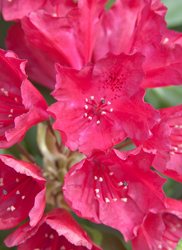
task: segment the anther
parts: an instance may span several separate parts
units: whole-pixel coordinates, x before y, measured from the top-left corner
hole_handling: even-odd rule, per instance
[[[166,44],[169,40],[167,37],[163,40],[163,44]]]
[[[95,123],[100,124],[100,120],[99,120]]]
[[[52,234],[48,237],[52,239],[54,238],[54,235]]]
[[[88,109],[88,105],[85,105],[85,109]]]
[[[95,189],[95,192],[98,193],[99,193],[99,189]]]
[[[16,192],[16,195],[20,194],[20,191],[18,189]]]
[[[9,118],[12,117],[12,114],[9,114],[8,116]]]
[[[14,99],[17,103],[18,101],[18,100],[16,96]]]
[[[94,100],[94,96],[91,96],[90,99],[93,100]]]
[[[106,112],[104,111],[102,111],[101,114],[102,115],[106,114]]]
[[[92,117],[90,116],[89,115],[88,120],[92,120]]]
[[[7,195],[7,191],[5,190],[3,190],[3,195]]]
[[[85,102],[88,102],[88,99],[86,97]]]
[[[115,173],[112,172],[110,172],[109,175],[111,176]]]
[[[98,179],[97,176],[94,176],[94,179],[97,180]]]
[[[113,112],[113,108],[112,109],[111,107],[110,112]]]
[[[65,250],[66,249],[65,246],[63,246],[59,249],[61,250]]]
[[[15,209],[14,205],[13,207],[12,205],[10,208],[11,211],[14,211]]]
[[[113,198],[113,201],[117,201],[117,198]]]
[[[105,198],[106,203],[109,202],[111,201],[107,198]]]
[[[112,103],[108,101],[107,104],[108,105],[110,105]]]
[[[98,194],[95,196],[98,198],[100,198],[100,195]]]
[[[99,177],[99,181],[102,182],[103,182],[103,178],[101,177]]]
[[[127,202],[127,198],[122,198],[120,199],[124,202]]]
[[[87,113],[85,113],[84,116],[87,117]]]
[[[123,182],[119,182],[118,185],[118,186],[122,186],[123,184]]]

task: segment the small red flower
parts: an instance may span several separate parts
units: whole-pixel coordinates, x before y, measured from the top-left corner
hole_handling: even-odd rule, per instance
[[[36,226],[30,230],[29,229],[28,223],[21,226],[6,238],[5,243],[8,247],[18,245],[17,249],[22,250],[26,249],[28,250],[37,249],[48,250],[46,249],[73,250],[102,250],[92,242],[87,235],[87,234],[80,226],[72,217],[69,212],[64,209],[56,209],[44,215]]]
[[[24,137],[27,130],[34,125],[50,118],[46,110],[48,106],[47,105],[44,99],[37,89],[27,80],[27,76],[24,70],[26,61],[18,59],[18,58],[13,52],[0,50],[0,67],[4,69],[0,73],[0,148],[6,148],[11,146],[16,143],[20,142]]]
[[[156,173],[150,170],[151,163],[154,155],[143,152],[145,151],[138,149],[130,153],[113,150],[106,155],[100,152],[95,152],[96,157],[88,159],[84,159],[79,163],[72,167],[68,174],[65,177],[65,182],[63,188],[64,197],[72,209],[76,212],[78,216],[83,217],[97,223],[103,223],[111,227],[118,229],[123,235],[126,241],[130,240],[135,234],[136,227],[141,224],[147,212],[152,211],[155,213],[164,208],[165,196],[162,190],[162,185],[164,184],[165,180]]]
[[[45,194],[46,190],[45,185],[45,180],[41,174],[41,169],[36,166],[36,165],[18,160],[15,160],[12,156],[4,155],[0,155],[0,208],[1,206],[0,215],[0,229],[2,230],[11,228],[17,226],[18,224],[29,216],[30,220],[30,226],[35,226],[40,219],[44,211],[45,205]]]
[[[152,150],[156,151],[156,156],[152,164],[154,168],[161,172],[166,173],[170,178],[170,172],[171,174],[172,179],[173,177],[171,170],[177,172],[178,176],[182,175],[182,167],[181,169],[182,163],[182,105],[172,107],[159,110],[161,115],[161,119],[157,122],[151,130],[153,136],[147,140],[143,141],[134,141],[137,146],[142,145],[145,149]]]
[[[132,55],[122,54],[118,56],[109,53],[105,58],[98,61],[95,65],[89,64],[79,71],[57,65],[57,71],[58,71],[56,88],[52,95],[59,101],[51,106],[47,109],[56,120],[53,127],[61,132],[65,146],[69,147],[72,151],[78,149],[85,154],[91,154],[91,150],[98,149],[106,151],[111,148],[116,144],[122,142],[126,137],[147,139],[151,134],[150,129],[158,117],[158,112],[152,108],[152,106],[144,102],[143,98],[145,91],[139,87],[144,75],[142,65],[144,57],[139,52]]]
[[[158,214],[149,213],[145,219],[143,224],[139,228],[137,233],[137,237],[132,240],[132,250],[139,250],[143,249],[148,250],[173,250],[182,236],[182,202],[175,200],[167,198],[166,202],[168,206],[168,208]]]

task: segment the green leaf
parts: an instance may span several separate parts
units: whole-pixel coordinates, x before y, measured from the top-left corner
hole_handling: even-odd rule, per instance
[[[182,248],[182,238],[181,238],[176,247],[175,250],[181,250]]]
[[[166,19],[168,26],[168,27],[172,27],[177,26],[182,24],[182,1],[180,0],[173,0],[175,1],[169,0],[163,0],[161,1],[165,4],[164,5],[168,7],[168,10],[166,15]]]

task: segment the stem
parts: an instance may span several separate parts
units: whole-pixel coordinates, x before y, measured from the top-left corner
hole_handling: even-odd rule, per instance
[[[23,155],[27,157],[26,158],[32,163],[36,163],[35,162],[33,158],[27,151],[20,143],[17,143],[16,146]]]
[[[118,150],[122,149],[128,146],[133,144],[133,143],[130,139],[126,141],[121,144],[116,145],[114,148]]]
[[[50,131],[55,138],[56,142],[55,141],[56,145],[56,146],[59,152],[61,153],[61,146],[58,141],[56,136],[52,127],[51,121],[49,120],[46,121],[46,122]]]

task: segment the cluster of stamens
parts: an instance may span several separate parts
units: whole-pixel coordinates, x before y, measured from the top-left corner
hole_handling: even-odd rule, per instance
[[[30,191],[31,187],[31,185],[29,185],[31,181],[31,178],[25,178],[21,179],[17,178],[12,180],[13,179],[9,179],[7,183],[7,179],[6,178],[6,183],[4,183],[4,178],[0,178],[0,188],[1,192],[0,205],[9,198],[12,200],[14,200],[12,197],[12,196],[20,196],[20,199],[17,199],[18,197],[15,200],[15,204],[10,205],[12,206],[7,207],[7,211],[11,211],[12,212],[17,208],[19,207],[21,201],[19,200],[24,200],[26,196],[25,193],[27,193]],[[26,187],[28,183],[29,188],[27,189]],[[26,192],[25,190],[26,188]]]
[[[124,202],[127,202],[127,198],[123,196],[125,196],[125,192],[127,189],[128,183],[125,181],[119,181],[112,171],[110,171],[108,167],[99,165],[99,167],[96,167],[94,171],[94,182],[93,186],[96,198],[102,198],[104,202],[109,203],[107,202],[115,201],[115,202],[120,199],[121,200]]]
[[[9,92],[3,88],[0,89],[0,90],[2,94],[0,97],[0,106],[1,116],[0,123],[0,127],[11,124],[14,120],[16,116],[18,116],[22,114],[26,111],[22,103],[22,98],[13,94]]]
[[[96,116],[96,123],[99,124],[101,123],[100,118],[108,113],[113,112],[113,108],[108,109],[108,106],[112,104],[108,100],[107,104],[104,98],[101,98],[98,104],[97,101],[96,103],[94,96],[90,96],[90,99],[86,98],[85,100],[85,104],[86,103],[84,107],[86,112],[84,113],[84,117],[88,119],[88,121],[92,121],[95,116]]]
[[[182,154],[182,126],[181,124],[177,124],[173,126],[171,126],[172,129],[171,134],[169,138],[170,142],[171,142],[171,146],[172,150],[170,153],[172,155],[178,154]]]

